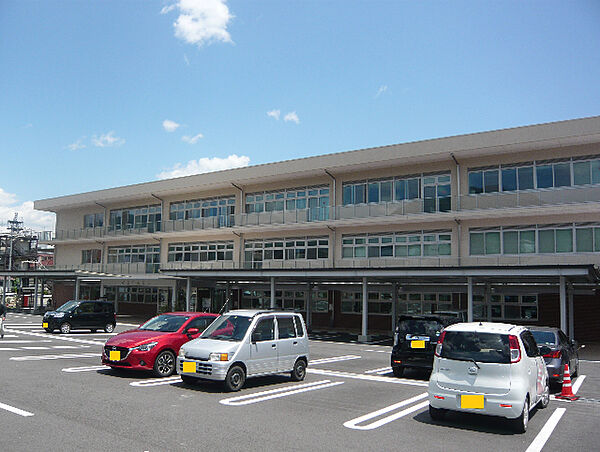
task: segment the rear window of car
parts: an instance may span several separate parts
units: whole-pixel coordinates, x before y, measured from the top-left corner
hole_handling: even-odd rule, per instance
[[[556,340],[555,336],[553,332],[543,331],[538,331],[532,330],[531,332],[533,335],[538,346],[539,345],[554,345],[556,344]]]
[[[406,336],[426,336],[432,338],[437,337],[440,333],[444,326],[441,322],[433,319],[401,319],[398,324],[398,329],[401,339],[406,339]]]
[[[441,353],[441,357],[451,359],[468,361],[472,360],[483,363],[495,363],[510,364],[510,352],[508,335],[493,333],[447,331],[444,338]]]

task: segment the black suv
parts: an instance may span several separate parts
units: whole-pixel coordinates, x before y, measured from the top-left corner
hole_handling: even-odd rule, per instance
[[[431,371],[433,366],[433,360],[435,348],[440,334],[443,328],[452,324],[460,322],[460,318],[454,316],[440,315],[433,314],[431,315],[400,315],[394,336],[394,343],[391,356],[391,366],[395,377],[402,377],[406,367],[422,369]]]
[[[89,300],[81,301],[71,300],[64,304],[54,311],[46,312],[43,318],[42,325],[46,331],[51,333],[56,329],[65,334],[69,333],[73,329],[89,329],[93,332],[101,329],[110,334],[114,329],[116,325],[116,316],[113,303],[106,301]]]

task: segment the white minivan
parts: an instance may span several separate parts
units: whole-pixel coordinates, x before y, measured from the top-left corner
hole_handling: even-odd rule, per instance
[[[300,381],[305,378],[309,357],[308,337],[305,323],[301,315],[290,312],[262,311],[257,310],[233,310],[216,319],[198,338],[186,343],[181,347],[177,361],[177,369],[184,383],[194,383],[200,380],[210,380],[223,381],[226,389],[230,391],[237,391],[243,387],[246,378],[279,373],[289,373],[294,381]]]
[[[529,418],[529,411],[538,404],[543,409],[549,404],[549,383],[547,370],[532,333],[525,327],[507,324],[474,322],[453,324],[443,330],[437,343],[428,390],[430,416],[434,419],[441,419],[448,410],[499,416],[510,419],[516,431],[521,433],[526,431]]]

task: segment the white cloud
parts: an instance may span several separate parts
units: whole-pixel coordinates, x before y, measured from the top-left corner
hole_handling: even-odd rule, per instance
[[[300,121],[298,116],[295,111],[294,112],[290,112],[285,115],[284,117],[284,121],[287,122],[294,122],[298,125]]]
[[[68,145],[67,148],[71,150],[71,151],[75,151],[86,148],[86,146],[87,145],[83,144],[83,139],[84,141],[85,137],[82,137],[75,142]]]
[[[210,44],[214,42],[221,42],[232,43],[231,36],[227,30],[227,26],[229,22],[233,17],[230,13],[225,0],[180,0],[176,3],[162,8],[161,14],[165,14],[178,7],[180,13],[173,25],[175,30],[175,36],[180,39],[190,44],[195,44],[200,47],[206,44]]]
[[[373,97],[377,98],[382,94],[387,91],[388,87],[387,85],[381,85],[378,90],[375,96]]]
[[[99,136],[94,135],[92,138],[92,143],[97,147],[106,147],[119,146],[125,143],[125,140],[119,137],[114,136],[115,131],[111,131],[107,133]]]
[[[267,115],[270,117],[274,118],[275,120],[279,120],[280,118],[281,111],[279,110],[274,109],[272,110],[267,112]]]
[[[189,144],[195,144],[197,143],[199,139],[203,138],[203,134],[200,133],[194,136],[190,136],[186,135],[182,137],[182,141],[183,141]]]
[[[168,132],[174,132],[179,126],[180,128],[180,124],[168,119],[167,119],[163,121],[162,125],[164,129]]]
[[[38,211],[33,209],[33,201],[27,201],[20,203],[16,194],[9,193],[0,188],[0,224],[5,226],[7,221],[13,219],[15,213],[18,213],[19,219],[24,221],[24,227],[35,231],[54,230],[55,222],[55,213]]]
[[[214,157],[212,158],[201,158],[197,160],[191,160],[184,166],[179,163],[175,164],[170,170],[163,171],[156,176],[160,179],[166,179],[210,172],[242,167],[249,166],[250,158],[246,156],[240,156],[233,154],[225,158]]]

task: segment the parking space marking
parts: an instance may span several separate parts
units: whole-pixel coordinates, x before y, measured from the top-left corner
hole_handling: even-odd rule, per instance
[[[390,367],[381,367],[383,368],[374,369],[363,372],[366,374],[383,374],[388,373],[392,371],[392,368]]]
[[[8,347],[6,348],[0,348],[0,351],[17,351],[20,349],[16,348],[12,348]]]
[[[387,413],[395,410],[404,406],[409,405],[422,399],[427,397],[428,393],[423,393],[414,397],[367,414],[348,421],[343,424],[345,427],[358,430],[371,430],[403,417],[413,412],[421,409],[427,406],[429,402],[425,401],[396,413],[385,417],[365,425],[358,425]]]
[[[550,417],[544,426],[527,449],[526,452],[540,452],[547,441],[565,412],[567,408],[557,408]]]
[[[109,369],[109,367],[107,366],[102,365],[98,366],[87,366],[79,367],[65,368],[61,369],[61,371],[69,373],[73,373],[91,371],[95,371],[105,369]]]
[[[129,383],[131,386],[140,387],[149,387],[168,384],[173,384],[178,383],[182,381],[179,376],[172,376],[174,377],[169,377],[154,379],[137,381]]]
[[[37,337],[67,341],[86,344],[97,345],[104,346],[104,342],[92,341],[90,340],[78,339],[70,337],[66,337],[61,335],[56,335],[40,333],[10,329],[11,332]]]
[[[16,357],[12,357],[8,359],[18,361],[27,361],[48,360],[65,359],[88,358],[96,358],[101,356],[101,353],[86,353],[82,354],[75,354],[53,355],[35,355]]]
[[[327,388],[343,384],[343,381],[333,382],[329,380],[323,380],[316,382],[303,384],[259,392],[255,393],[231,398],[220,400],[221,404],[232,406],[238,406],[256,403],[292,395],[309,391]]]
[[[386,383],[410,385],[416,386],[427,387],[428,383],[423,381],[419,381],[392,377],[388,377],[373,375],[360,374],[338,371],[307,368],[307,372],[309,373],[327,376],[346,378],[382,382]]]
[[[371,349],[367,349],[363,351],[367,352],[384,353],[390,353],[390,350],[377,350]]]
[[[26,350],[48,350],[51,348],[42,346],[28,346],[26,347],[21,347],[21,349]]]
[[[309,364],[311,365],[328,363],[348,360],[359,359],[362,357],[358,355],[344,355],[342,356],[326,358],[311,360]]]
[[[586,377],[586,375],[579,375],[575,380],[575,381],[572,386],[572,391],[575,395],[577,393]]]
[[[76,349],[84,347],[88,347],[89,346],[78,345],[80,346],[72,345],[55,345],[57,346],[52,346],[52,348],[57,349]]]
[[[34,414],[30,412],[8,405],[1,403],[0,404],[0,409],[4,409],[5,410],[21,416],[26,417],[34,416]]]
[[[46,343],[53,342],[50,340],[41,340],[37,341],[33,340],[2,340],[1,343],[4,344],[20,344],[35,343],[39,343],[41,342]],[[14,336],[17,337],[19,336]]]
[[[578,361],[582,362],[591,363],[600,363],[600,360],[590,360],[581,359]]]

